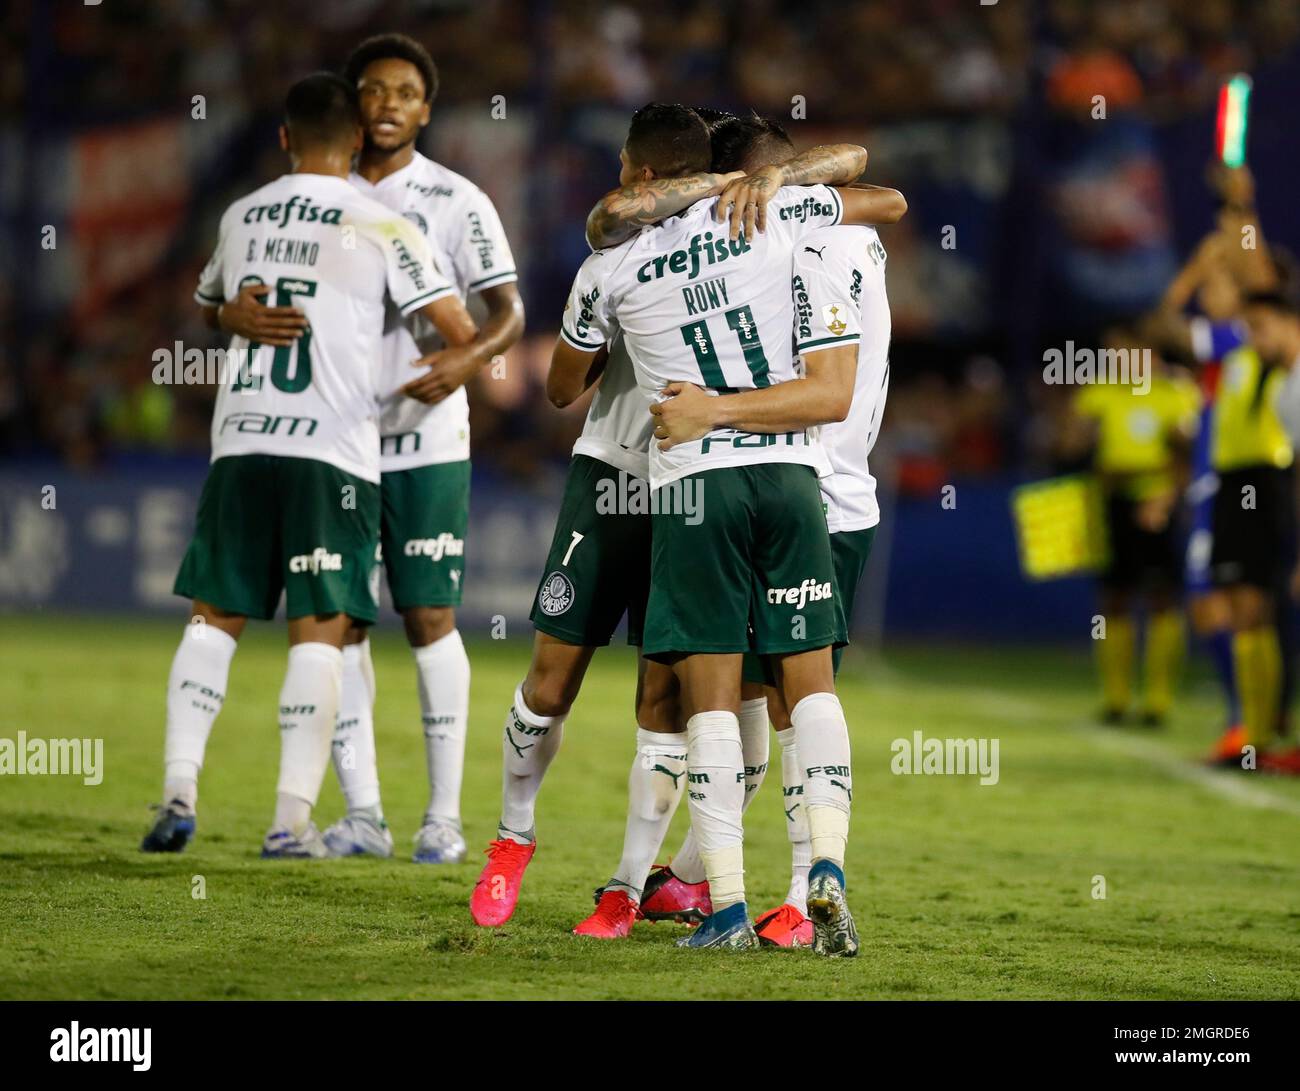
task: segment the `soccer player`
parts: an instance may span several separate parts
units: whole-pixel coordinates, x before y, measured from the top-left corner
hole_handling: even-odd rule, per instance
[[[695,948],[757,946],[744,898],[741,812],[744,778],[738,723],[742,653],[750,647],[749,622],[756,651],[775,657],[775,673],[800,738],[814,856],[808,903],[817,929],[815,949],[826,955],[854,955],[858,942],[844,894],[843,860],[851,791],[847,726],[834,691],[830,646],[844,638],[836,612],[830,548],[816,483],[817,450],[801,424],[782,424],[806,411],[812,388],[781,393],[795,372],[791,350],[792,307],[787,279],[795,246],[815,228],[863,218],[863,205],[850,190],[781,186],[792,179],[779,168],[732,184],[742,197],[729,234],[713,220],[714,207],[727,208],[729,198],[699,202],[619,247],[592,255],[580,270],[569,298],[576,328],[563,330],[551,365],[570,374],[587,374],[604,342],[621,329],[642,390],[652,398],[698,379],[715,390],[741,390],[693,439],[651,447],[650,472],[657,503],[652,513],[652,571],[644,654],[674,667],[687,720],[689,802],[715,910],[683,944]],[[686,107],[653,104],[636,114],[623,157],[666,177],[706,169],[710,155],[708,128]],[[632,140],[639,126],[672,133],[672,158],[641,160]],[[705,517],[692,520],[690,495],[702,497]],[[755,223],[753,241],[739,236],[740,221]],[[789,431],[757,436],[749,422]],[[850,392],[835,413],[847,413]]]
[[[1185,575],[1191,626],[1209,652],[1225,696],[1226,727],[1211,753],[1210,763],[1240,766],[1243,731],[1234,673],[1231,608],[1227,592],[1214,584],[1210,570],[1214,497],[1218,484],[1211,460],[1214,406],[1225,356],[1245,343],[1247,333],[1241,317],[1243,293],[1274,287],[1276,280],[1274,265],[1254,211],[1254,182],[1247,167],[1229,168],[1215,163],[1208,177],[1220,205],[1216,227],[1203,238],[1164,294],[1159,310],[1144,325],[1149,334],[1176,354],[1197,364],[1197,379],[1202,397],[1198,429],[1191,456],[1191,480],[1187,490],[1192,522],[1187,545]],[[1243,230],[1249,227],[1258,243],[1253,249],[1242,247]],[[1195,300],[1199,313],[1189,318],[1182,312]]]
[[[290,646],[288,668],[280,695],[281,765],[274,822],[263,844],[264,857],[321,857],[327,850],[310,817],[327,764],[340,697],[343,643],[351,623],[373,623],[376,608],[369,584],[380,518],[377,362],[387,299],[404,315],[421,313],[453,344],[467,343],[477,330],[416,228],[348,183],[350,162],[363,141],[356,89],[336,75],[320,72],[296,83],[288,93],[280,139],[294,170],[229,206],[222,218],[216,251],[201,275],[196,297],[214,328],[223,303],[249,282],[272,286],[277,307],[299,306],[309,327],[293,344],[274,347],[233,337],[230,357],[243,363],[218,393],[212,427],[212,465],[200,499],[196,531],[177,576],[175,592],[192,599],[193,618],[174,657],[169,684],[163,805],[143,851],[181,851],[194,832],[198,777],[208,736],[223,701],[231,659],[248,617],[270,619],[285,592]]]
[[[1214,500],[1211,572],[1215,585],[1227,593],[1231,615],[1234,670],[1241,708],[1241,731],[1221,742],[1216,754],[1228,765],[1234,748],[1239,768],[1244,747],[1253,747],[1257,755],[1272,743],[1280,719],[1283,669],[1276,614],[1277,587],[1285,580],[1292,511],[1288,472],[1293,460],[1292,446],[1275,409],[1289,362],[1282,358],[1278,341],[1266,340],[1268,356],[1249,344],[1226,354],[1217,393],[1211,441],[1211,463],[1220,483]],[[1246,319],[1253,338],[1256,328],[1270,333],[1268,292],[1246,296]]]
[[[1300,439],[1300,339],[1300,308],[1291,294],[1292,285],[1282,289],[1248,294],[1245,301],[1245,316],[1250,335],[1250,342],[1268,378],[1261,381],[1272,384],[1281,375],[1283,384],[1277,395],[1276,412],[1293,448]],[[1277,535],[1281,540],[1289,539],[1294,520],[1293,500],[1284,493],[1269,500],[1263,500],[1253,513],[1241,512],[1242,523],[1254,514],[1257,534],[1275,533],[1270,524],[1278,524]],[[1300,775],[1300,747],[1292,746],[1260,753],[1258,767],[1278,772]],[[1259,554],[1258,561],[1243,560],[1243,576],[1257,566],[1264,569],[1264,542],[1250,550],[1250,555]],[[1300,568],[1299,564],[1289,573],[1289,591],[1292,600],[1300,600]],[[1267,743],[1269,735],[1262,731],[1249,738],[1260,748]],[[1254,475],[1263,480],[1276,479],[1282,474],[1256,469]],[[1244,589],[1238,586],[1236,596],[1254,598],[1255,587]],[[1280,510],[1270,514],[1267,503],[1276,504]],[[1258,722],[1268,723],[1260,712]],[[1262,498],[1266,486],[1260,485]]]
[[[844,376],[854,392],[847,420],[822,426],[820,437],[831,461],[832,474],[820,481],[835,565],[836,586],[846,623],[853,615],[853,601],[880,515],[867,458],[878,434],[887,389],[890,318],[884,280],[885,250],[874,227],[841,226],[824,229],[796,249],[793,284],[796,313],[796,348],[806,357],[819,354],[812,371]],[[755,929],[761,941],[778,946],[808,946],[814,929],[805,914],[810,848],[801,800],[802,778],[789,714],[755,656],[746,655],[739,721],[746,790],[742,808],[747,808],[761,785],[768,763],[768,722],[770,714],[781,747],[784,806],[792,849],[792,879],[785,903],[757,918]],[[670,867],[656,868],[646,881],[639,911],[648,919],[700,920],[712,911],[697,839],[690,830]],[[787,133],[774,122],[755,116],[722,118],[710,128],[714,170],[752,173],[766,166],[790,161],[794,152]],[[867,185],[864,189],[881,207],[872,215],[873,222],[896,222],[906,212],[906,202],[897,191]],[[618,212],[607,207],[598,213],[605,235],[599,241],[610,242]],[[841,650],[834,650],[833,667],[838,670]]]
[[[1093,465],[1104,489],[1111,558],[1100,579],[1102,612],[1106,622],[1105,638],[1097,641],[1097,659],[1102,688],[1102,720],[1118,724],[1127,716],[1137,644],[1137,611],[1141,602],[1147,605],[1142,720],[1152,727],[1163,723],[1172,702],[1174,680],[1185,642],[1181,606],[1182,572],[1178,549],[1178,504],[1185,488],[1191,449],[1198,425],[1200,396],[1190,377],[1165,365],[1153,351],[1149,388],[1143,392],[1132,331],[1118,327],[1107,334],[1108,350],[1129,354],[1129,381],[1096,382],[1080,388],[1073,402],[1075,443],[1093,450]]]
[[[488,310],[480,334],[468,345],[444,347],[437,330],[421,317],[387,320],[383,343],[383,399],[381,417],[381,552],[395,606],[401,614],[416,668],[430,795],[413,853],[417,863],[457,863],[466,855],[459,808],[468,717],[470,666],[454,614],[462,598],[470,482],[468,403],[463,385],[483,366],[516,342],[524,330],[524,315],[511,248],[491,199],[471,182],[415,150],[438,88],[437,68],[424,47],[406,35],[385,34],[362,41],[347,59],[343,75],[358,90],[366,139],[351,183],[415,224],[440,254],[462,300],[476,293]],[[345,646],[343,696],[333,749],[334,763],[348,811],[323,833],[332,855],[391,855],[392,837],[382,812],[373,725],[374,675],[366,629],[355,625]],[[410,361],[431,353],[428,369],[414,381]],[[238,318],[257,321],[265,309],[252,301]]]
[[[536,631],[532,662],[506,718],[503,740],[503,808],[498,830],[471,899],[472,918],[483,927],[504,924],[514,912],[525,870],[536,849],[535,803],[545,773],[558,748],[564,723],[596,648],[607,645],[623,614],[628,614],[628,642],[639,647],[648,591],[650,527],[646,491],[651,423],[648,400],[637,384],[623,338],[616,337],[581,371],[552,368],[546,392],[556,406],[568,405],[599,377],[600,381],[574,454],[552,545],[531,615]],[[625,935],[635,917],[641,888],[684,786],[686,740],[678,710],[675,679],[667,666],[639,659],[636,704],[638,735],[630,787],[634,805],[629,816],[624,858],[599,913],[575,928],[580,935]],[[706,171],[687,177],[656,180],[644,163],[650,156],[673,156],[675,132],[649,124],[634,127],[628,142],[636,159],[623,158],[620,189],[607,196],[617,220],[639,214],[647,224],[668,214],[655,211],[684,197],[692,201],[718,193],[726,180]],[[861,170],[854,155],[839,148],[822,157],[822,168],[850,178]],[[588,305],[580,299],[566,310],[564,325],[575,339]],[[642,498],[618,511],[600,503],[609,494]],[[637,179],[651,180],[648,192],[628,188]]]

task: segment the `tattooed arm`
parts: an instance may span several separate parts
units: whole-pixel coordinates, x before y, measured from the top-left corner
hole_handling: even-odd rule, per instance
[[[761,232],[766,227],[766,204],[782,186],[819,184],[844,185],[855,181],[865,170],[868,154],[865,148],[851,144],[820,145],[796,156],[785,163],[766,166],[747,176],[729,183],[721,193],[715,211],[716,221],[721,222],[731,216],[731,238],[737,238],[743,226],[745,238],[752,238],[755,228]]]
[[[594,250],[619,244],[629,238],[639,229],[682,211],[699,200],[717,195],[728,182],[745,176],[742,171],[724,174],[701,172],[685,176],[637,183],[610,191],[593,208],[586,222],[586,238]]]

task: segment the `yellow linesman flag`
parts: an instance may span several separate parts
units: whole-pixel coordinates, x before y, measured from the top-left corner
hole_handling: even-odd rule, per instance
[[[1097,479],[1090,475],[1079,474],[1022,485],[1012,492],[1012,506],[1022,570],[1028,579],[1038,581],[1099,573],[1108,562],[1108,547],[1102,490]]]

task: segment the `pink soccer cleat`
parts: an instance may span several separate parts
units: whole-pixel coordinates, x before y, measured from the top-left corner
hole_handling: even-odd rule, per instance
[[[686,883],[673,874],[668,866],[661,866],[651,871],[644,888],[640,908],[641,915],[648,920],[673,920],[682,923],[697,924],[712,914],[712,905],[707,881],[692,884]]]
[[[792,948],[811,947],[814,936],[813,923],[796,907],[786,902],[778,907],[759,916],[755,922],[755,930],[761,943],[765,945]]]
[[[521,844],[507,838],[492,840],[486,852],[488,859],[473,890],[470,903],[471,915],[476,924],[486,927],[497,927],[509,920],[517,904],[524,872],[536,851],[536,842]]]
[[[626,938],[639,914],[637,905],[624,890],[605,890],[601,895],[595,911],[585,920],[573,929],[573,935],[604,939]]]

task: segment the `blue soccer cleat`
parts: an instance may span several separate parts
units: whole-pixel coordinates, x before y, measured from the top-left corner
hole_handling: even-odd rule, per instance
[[[414,862],[430,864],[456,864],[464,861],[468,851],[459,822],[449,819],[427,818],[415,837]]]
[[[158,813],[153,826],[141,842],[140,851],[150,853],[177,853],[182,852],[196,831],[196,815],[194,809],[180,799],[175,799],[158,808]]]
[[[380,858],[391,857],[393,850],[393,838],[386,822],[382,817],[358,812],[347,815],[326,829],[322,836],[331,857],[344,857],[358,855],[370,855]]]
[[[699,949],[716,948],[738,950],[759,949],[760,943],[748,916],[746,903],[740,902],[708,915],[691,936],[677,940],[677,946]]]
[[[828,957],[856,957],[859,947],[857,932],[845,896],[845,880],[842,870],[829,860],[819,859],[813,863],[809,874],[808,911],[814,927],[813,950],[818,954]]]
[[[309,823],[302,833],[296,834],[285,827],[277,827],[270,830],[264,840],[261,855],[262,859],[318,859],[328,857],[329,851],[324,839],[314,823]]]

